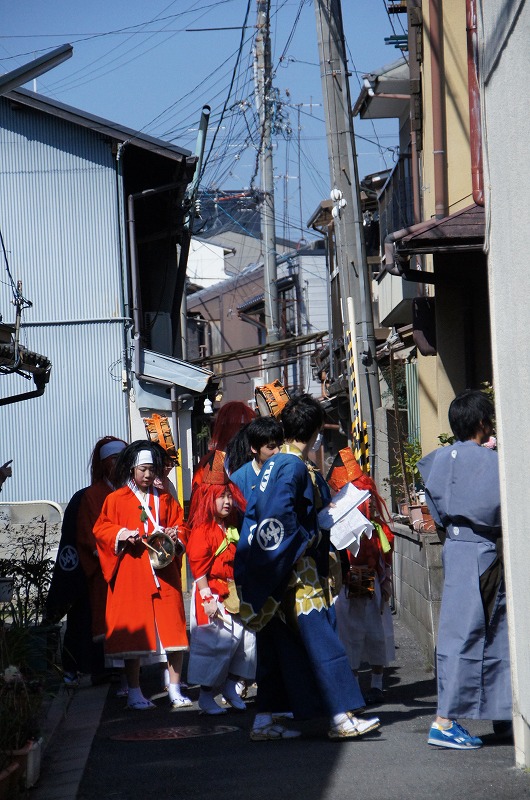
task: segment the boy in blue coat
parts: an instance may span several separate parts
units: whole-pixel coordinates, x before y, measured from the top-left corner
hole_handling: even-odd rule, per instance
[[[306,718],[319,711],[326,713],[330,720],[329,738],[336,739],[356,737],[380,727],[378,718],[360,719],[352,713],[366,705],[335,630],[335,614],[330,600],[328,583],[329,539],[320,533],[316,515],[322,504],[322,485],[306,460],[323,423],[323,413],[320,404],[307,394],[290,399],[282,412],[281,417],[286,441],[278,454],[271,457],[263,467],[248,504],[235,559],[234,574],[241,600],[240,614],[244,624],[257,631],[257,676],[256,717],[250,736],[255,741],[292,738],[300,733],[280,726],[274,718],[275,709],[289,710],[297,717]]]

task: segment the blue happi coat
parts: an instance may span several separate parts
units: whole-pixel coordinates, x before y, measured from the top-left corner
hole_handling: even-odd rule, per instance
[[[249,626],[262,627],[258,618],[267,617],[269,608],[272,616],[281,602],[292,575],[293,567],[303,554],[316,556],[318,550],[319,534],[316,513],[314,489],[307,468],[302,460],[295,455],[279,453],[267,461],[260,474],[258,483],[249,499],[238,545],[234,567],[234,576],[244,608],[244,619]]]
[[[316,477],[301,458],[301,452],[280,452],[265,463],[248,503],[235,558],[234,575],[241,601],[240,612],[244,624],[258,631],[258,707],[261,687],[271,683],[271,670],[277,670],[276,679],[286,693],[281,695],[298,717],[313,713],[311,703],[318,698],[321,709],[331,714],[357,709],[365,704],[356,679],[350,670],[345,651],[336,634],[334,609],[330,603],[328,581],[329,539],[319,531],[317,519],[317,504],[326,488],[322,480]],[[260,673],[260,660],[270,662]],[[276,652],[277,663],[271,663],[271,652]],[[262,633],[268,641],[261,647]],[[305,696],[301,695],[301,684],[306,687]]]
[[[458,718],[500,720],[512,718],[512,707],[505,590],[502,566],[499,471],[497,453],[471,441],[457,442],[427,455],[417,464],[425,482],[427,503],[434,520],[447,531],[443,549],[444,583],[437,646],[438,715],[451,719]]]

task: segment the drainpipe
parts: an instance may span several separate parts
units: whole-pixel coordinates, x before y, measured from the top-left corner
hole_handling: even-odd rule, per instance
[[[484,206],[484,193],[483,180],[482,157],[481,116],[480,96],[478,76],[478,44],[477,21],[476,0],[466,0],[467,59],[468,71],[468,82],[470,129],[471,168],[472,180],[472,194],[474,202],[480,206]]]
[[[443,94],[444,86],[443,63],[442,14],[442,0],[429,0],[429,16],[431,55],[432,122],[433,128],[434,185],[435,201],[435,218],[441,219],[448,215],[448,203],[446,177],[446,140],[444,122],[444,98]]]
[[[409,229],[402,229],[386,236],[384,240],[384,254],[385,260],[384,271],[392,275],[402,277],[405,266],[405,261],[405,259],[396,254],[394,245],[397,240],[400,239],[409,233]],[[406,262],[409,263],[409,258],[407,258]],[[396,263],[396,258],[399,263]]]

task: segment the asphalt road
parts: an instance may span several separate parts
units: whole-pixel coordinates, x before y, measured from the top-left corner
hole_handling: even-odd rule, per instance
[[[200,716],[196,706],[170,713],[166,696],[156,695],[157,709],[145,712],[128,712],[111,685],[101,722],[95,737],[77,797],[81,800],[229,800],[240,798],[247,800],[333,800],[353,798],[388,798],[392,800],[426,800],[430,797],[513,800],[530,797],[530,776],[514,767],[513,745],[495,741],[488,721],[468,722],[472,733],[484,737],[485,748],[469,752],[437,749],[426,744],[427,734],[435,709],[435,684],[432,674],[427,672],[421,651],[409,632],[396,620],[397,662],[387,676],[385,703],[375,709],[383,724],[379,732],[365,738],[338,742],[328,741],[326,719],[296,724],[304,733],[301,739],[276,742],[251,742],[248,733],[254,715],[250,698],[247,712],[230,712],[218,718]],[[159,692],[159,676],[155,667],[143,672],[144,685],[154,693]],[[188,694],[196,700],[198,689],[192,686]],[[361,685],[367,677],[361,673]]]

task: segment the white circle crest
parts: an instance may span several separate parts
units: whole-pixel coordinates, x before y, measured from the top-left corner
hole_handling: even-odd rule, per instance
[[[259,524],[256,535],[259,546],[266,551],[272,551],[277,549],[281,544],[284,538],[285,534],[284,526],[280,520],[276,518],[266,518]]]

